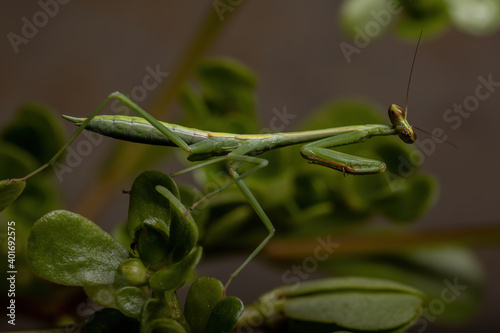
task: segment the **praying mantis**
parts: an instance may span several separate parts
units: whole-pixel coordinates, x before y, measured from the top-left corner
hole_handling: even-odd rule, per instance
[[[406,118],[409,88],[420,37],[412,64],[406,94],[406,105],[404,109],[395,104],[390,105],[388,112],[391,125],[374,124],[366,125],[357,125],[308,131],[264,134],[244,134],[211,132],[159,121],[119,91],[112,93],[86,118],[62,116],[67,120],[77,124],[79,128],[54,157],[45,165],[22,179],[24,180],[48,166],[52,165],[83,129],[89,130],[112,138],[146,144],[177,147],[188,153],[188,161],[201,162],[170,175],[177,176],[217,163],[226,163],[231,180],[219,188],[203,197],[186,210],[183,216],[189,214],[197,205],[232,185],[236,185],[266,227],[268,234],[237,269],[231,274],[224,288],[225,291],[234,278],[262,249],[274,235],[275,228],[267,215],[243,180],[251,174],[268,165],[268,161],[257,156],[267,151],[293,145],[303,144],[300,150],[301,155],[310,163],[328,167],[346,174],[363,175],[383,173],[387,167],[383,162],[342,153],[334,150],[336,147],[360,143],[377,136],[397,135],[404,142],[412,145],[416,140],[416,135]],[[113,100],[119,101],[136,113],[139,117],[115,115],[98,115],[105,106]],[[252,165],[249,169],[240,172],[241,166],[245,164]]]

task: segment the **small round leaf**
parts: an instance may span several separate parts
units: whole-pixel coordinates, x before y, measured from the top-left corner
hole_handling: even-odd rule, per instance
[[[135,318],[139,318],[143,307],[146,302],[150,297],[148,293],[137,287],[128,286],[118,290],[115,296],[115,302],[118,310],[119,310],[125,315],[129,317]]]
[[[219,301],[213,309],[206,326],[204,333],[228,333],[232,331],[244,309],[243,302],[239,298],[232,296],[223,299]]]
[[[209,277],[202,277],[193,282],[188,292],[186,299],[184,313],[193,333],[203,333],[213,309],[223,296],[223,285],[219,280]]]
[[[128,251],[107,233],[94,223],[78,214],[62,210],[58,210],[47,214],[35,223],[28,238],[28,257],[34,271],[43,278],[59,284],[77,286],[111,284],[115,279],[115,271],[119,264],[128,257]]]

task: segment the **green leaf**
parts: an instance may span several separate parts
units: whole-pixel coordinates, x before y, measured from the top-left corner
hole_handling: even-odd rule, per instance
[[[444,0],[422,0],[418,1],[406,0],[399,0],[404,8],[404,11],[396,27],[396,33],[401,36],[415,43],[422,30],[424,38],[441,34],[445,32],[450,23],[447,5]]]
[[[142,225],[146,221],[154,221],[157,226],[164,231],[167,236],[170,234],[170,203],[161,195],[159,195],[154,186],[161,185],[169,189],[177,197],[179,197],[179,191],[174,181],[167,175],[158,171],[145,171],[138,176],[134,182],[130,194],[129,215],[129,236],[134,239],[136,229]]]
[[[139,328],[139,322],[132,318],[126,316],[122,314],[119,310],[106,308],[96,312],[89,318],[85,327],[85,332],[90,333],[104,333],[113,332],[134,333],[138,332]]]
[[[190,273],[198,263],[202,254],[202,247],[197,247],[187,256],[182,260],[172,265],[170,265],[152,274],[149,280],[149,283],[152,289],[156,292],[161,292],[174,291],[183,286]]]
[[[344,31],[353,37],[358,36],[362,36],[360,42],[365,43],[371,42],[372,38],[376,38],[386,30],[384,25],[379,24],[373,15],[373,12],[387,11],[390,0],[350,0],[348,1],[343,1],[340,10],[341,20],[341,24]],[[373,30],[367,31],[370,26],[372,27],[379,28],[378,33],[374,34]],[[387,19],[388,23],[396,21],[388,11],[389,18]]]
[[[24,190],[22,197],[13,204],[10,212],[16,220],[28,222],[30,226],[41,216],[54,209],[60,208],[59,201],[60,197],[58,189],[53,180],[52,175],[44,174],[45,175],[30,178],[29,185]],[[16,145],[6,142],[1,142],[0,147],[0,178],[8,178],[23,177],[36,169],[39,164],[36,160],[30,153]]]
[[[223,299],[218,302],[213,309],[210,316],[205,329],[204,333],[228,333],[232,331],[244,309],[243,302],[239,298],[232,296]]]
[[[59,284],[77,286],[110,284],[114,282],[116,269],[121,262],[128,258],[128,251],[107,233],[89,220],[77,214],[68,211],[58,210],[47,214],[35,223],[28,238],[28,257],[34,271],[43,278]]]
[[[223,285],[219,280],[208,277],[200,277],[191,285],[186,298],[184,313],[193,333],[204,333],[210,316],[217,303],[223,298]]]
[[[255,99],[254,95],[255,85],[255,76],[252,71],[236,61],[229,59],[209,59],[201,62],[197,68],[196,75],[201,84],[203,97],[206,107],[209,111],[210,117],[204,117],[197,119],[193,126],[200,127],[199,124],[203,125],[205,129],[216,131],[242,133],[252,133],[257,131],[257,124],[255,112]],[[195,110],[205,112],[199,106]],[[189,107],[193,107],[193,103],[186,105]]]
[[[369,330],[383,330],[394,329],[398,327],[403,326],[412,321],[419,316],[423,303],[422,298],[411,294],[398,293],[392,292],[381,292],[377,293],[369,292],[345,292],[341,293],[323,295],[305,296],[288,300],[284,303],[284,312],[287,317],[305,321],[311,321],[323,323],[331,323],[348,329]]]
[[[142,309],[145,304],[150,297],[148,293],[141,289],[133,286],[129,286],[119,289],[116,293],[115,298],[115,302],[118,310],[119,310],[125,315],[129,317],[135,318],[139,318],[141,314]]]
[[[405,284],[383,279],[368,278],[360,277],[343,277],[341,278],[336,278],[324,279],[317,281],[303,282],[297,287],[284,288],[284,292],[287,297],[292,297],[336,291],[351,291],[355,290],[380,291],[403,292],[417,295],[423,297],[422,293],[418,290]]]
[[[187,122],[196,127],[203,124],[202,122],[206,120],[211,121],[210,113],[208,109],[205,104],[204,100],[189,86],[185,86],[181,92],[179,98],[179,102],[183,108],[186,114],[187,118]]]
[[[36,160],[33,155],[28,152],[20,147],[8,142],[1,141],[0,148],[0,159],[2,162],[0,165],[0,178],[8,178],[10,179],[23,177],[34,170],[40,164]]]
[[[414,286],[423,292],[426,296],[426,303],[433,302],[442,302],[446,305],[436,318],[437,322],[455,323],[464,322],[473,317],[478,311],[484,295],[484,274],[480,265],[470,250],[457,247],[433,247],[376,256],[372,254],[366,258],[347,258],[343,260],[335,260],[328,263],[324,262],[321,267],[329,273],[339,275],[361,275],[384,279],[389,279]],[[432,309],[425,309],[426,312],[435,315]]]
[[[444,0],[448,5],[448,12],[453,23],[460,29],[474,35],[483,35],[491,33],[497,30],[500,25],[500,3],[496,0]]]
[[[3,140],[12,143],[21,147],[30,153],[37,159],[39,163],[46,163],[60,148],[64,142],[64,136],[60,122],[54,115],[55,113],[47,108],[37,104],[32,103],[23,105],[20,107],[13,121],[2,131],[1,138]]]
[[[433,177],[426,175],[414,175],[412,177],[393,183],[393,191],[392,195],[386,197],[376,201],[376,209],[380,211],[389,218],[395,221],[404,222],[413,221],[424,214],[435,202],[437,197],[437,184]]]
[[[26,186],[26,182],[24,181],[9,182],[9,180],[2,180],[0,183],[0,212],[2,211],[17,199],[21,194]]]
[[[345,330],[376,331],[401,331],[416,321],[421,313],[423,304],[423,293],[409,286],[396,282],[371,278],[349,277],[347,278],[333,278],[316,281],[311,281],[275,289],[261,296],[256,304],[246,308],[240,319],[241,324],[251,323],[253,318],[260,315],[264,322],[272,326],[282,325],[285,320],[292,332],[300,332],[307,330],[318,332],[328,332]]]
[[[190,214],[183,216],[187,210],[179,199],[179,195],[174,194],[167,188],[159,185],[155,188],[160,194],[170,201],[170,206],[172,210],[171,219],[172,219],[170,229],[171,227],[169,247],[169,253],[173,262],[179,261],[191,252],[191,251],[195,245],[198,238],[198,230],[195,222]]]
[[[186,333],[186,331],[184,327],[178,322],[172,319],[157,319],[151,322],[151,330],[146,332],[163,333]]]
[[[138,250],[140,258],[146,267],[153,271],[160,269],[170,263],[169,238],[162,229],[162,223],[154,220],[146,220],[140,228],[136,230],[136,234],[135,238],[138,244]]]

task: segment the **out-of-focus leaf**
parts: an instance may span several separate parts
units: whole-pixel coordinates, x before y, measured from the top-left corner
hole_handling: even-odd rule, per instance
[[[21,106],[17,113],[15,118],[2,132],[0,136],[2,140],[12,143],[21,147],[34,156],[39,163],[45,163],[52,158],[64,143],[64,135],[62,130],[62,126],[52,111],[47,108],[34,103]]]
[[[0,178],[5,179],[10,179],[23,177],[34,170],[35,170],[38,164],[37,160],[28,152],[20,147],[8,142],[1,142],[0,147],[0,158],[3,163],[0,163]]]
[[[372,331],[395,329],[415,320],[420,313],[423,301],[422,298],[415,295],[409,294],[389,292],[381,292],[377,293],[369,292],[364,293],[356,292],[344,292],[344,293],[324,295],[306,296],[290,300],[285,302],[284,311],[287,317],[305,321],[311,321],[323,323],[331,323],[349,329]]]
[[[389,332],[401,332],[418,319],[422,309],[424,297],[421,292],[409,286],[392,281],[370,278],[346,277],[344,278],[333,278],[315,281],[310,281],[275,289],[261,296],[256,304],[246,308],[240,319],[240,324],[252,323],[252,318],[260,317],[262,322],[273,327],[281,325],[285,322],[292,332],[312,331],[317,332],[326,332],[352,330],[362,332],[366,331]]]
[[[419,296],[423,296],[420,291],[407,285],[389,280],[371,278],[357,277],[344,277],[340,278],[333,278],[301,283],[298,287],[284,288],[284,294],[288,297],[292,297],[336,291],[360,291],[364,290],[371,291],[381,291],[402,292]]]
[[[400,253],[375,256],[371,255],[370,258],[355,258],[349,257],[345,259],[321,263],[322,269],[333,274],[366,276],[387,279],[411,285],[422,291],[426,296],[426,303],[432,302],[446,305],[440,313],[435,313],[435,310],[424,307],[424,311],[440,322],[448,322],[452,323],[463,322],[470,318],[477,313],[483,294],[483,274],[480,265],[470,252],[466,249],[451,247],[436,247],[427,249],[421,249]]]
[[[47,214],[35,223],[28,238],[28,256],[33,269],[37,274],[50,281],[65,285],[81,286],[88,285],[100,285],[113,283],[115,278],[115,271],[119,264],[128,257],[128,251],[102,229],[87,219],[75,213],[59,210]]]
[[[0,183],[0,212],[2,211],[17,199],[22,193],[26,185],[25,181],[12,182],[8,183],[8,180],[2,180]]]
[[[340,11],[342,29],[352,37],[359,36],[359,43],[369,43],[372,39],[377,37],[382,33],[388,24],[395,21],[394,15],[387,10],[390,1],[386,0],[351,0],[347,1],[343,1]],[[384,25],[380,24],[376,19],[373,12],[378,13],[384,10],[389,15],[378,15],[383,20]]]
[[[404,0],[399,0],[405,11],[400,15],[402,20],[399,20],[395,31],[400,35],[410,40],[416,41],[421,32],[424,31],[424,38],[437,35],[445,31],[449,24],[450,23],[447,5],[445,0],[422,0],[418,1]]]
[[[111,284],[106,284],[108,285],[82,286],[87,296],[94,302],[100,306],[107,308],[116,308],[115,300],[115,296],[117,289]]]
[[[25,187],[20,200],[17,200],[10,208],[10,212],[15,219],[21,223],[26,223],[30,226],[41,216],[49,211],[57,208],[59,203],[60,196],[57,188],[54,184],[52,179],[43,175],[38,175],[29,179],[29,184]],[[0,159],[3,163],[0,163],[0,178],[7,178],[12,179],[16,177],[23,177],[36,169],[39,164],[31,154],[22,148],[7,142],[0,143]],[[9,196],[1,196],[0,201],[9,199]],[[19,186],[13,185],[12,189]]]
[[[106,308],[97,311],[89,318],[85,327],[85,332],[92,333],[105,333],[112,332],[135,333],[139,331],[139,323],[137,320],[124,315],[120,311],[115,309]]]
[[[211,112],[221,112],[221,115],[225,113],[232,112],[247,114],[253,114],[255,109],[253,92],[255,88],[256,79],[252,71],[247,68],[240,63],[230,59],[206,59],[200,63],[197,69],[196,75],[202,84],[204,97],[207,101],[208,105],[212,104],[218,108],[211,108]]]
[[[491,33],[500,27],[500,3],[495,0],[445,0],[448,6],[448,12],[453,23],[460,29],[474,35],[482,35]]]
[[[435,201],[437,197],[437,185],[435,179],[427,175],[416,175],[401,181],[394,185],[393,195],[381,199],[377,201],[376,209],[382,212],[389,218],[395,221],[404,222],[413,221],[424,214]]]
[[[201,92],[199,98],[192,89],[186,88],[181,101],[188,113],[198,115],[190,118],[190,125],[201,129],[221,132],[244,133],[255,133],[258,129],[255,113],[255,99],[254,95],[255,85],[255,78],[253,73],[243,65],[230,59],[210,59],[202,61],[195,72],[201,84]]]

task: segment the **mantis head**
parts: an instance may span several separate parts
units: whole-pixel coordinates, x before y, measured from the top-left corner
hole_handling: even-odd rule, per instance
[[[404,109],[394,103],[390,106],[388,111],[390,120],[399,137],[406,143],[411,144],[415,142],[417,138],[416,134],[411,127],[406,119],[408,100],[409,93],[411,80],[414,66],[419,44],[422,36],[422,30],[418,39],[418,40],[411,66],[406,95],[405,109]]]
[[[410,144],[416,142],[416,134],[411,127],[406,119],[406,112],[400,106],[393,104],[389,108],[388,112],[390,120],[393,126],[396,130],[399,137],[406,143]]]

